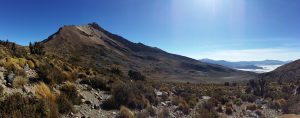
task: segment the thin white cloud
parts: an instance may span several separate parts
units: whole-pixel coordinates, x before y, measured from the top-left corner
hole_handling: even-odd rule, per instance
[[[207,52],[203,54],[202,53],[200,58],[207,58],[219,60],[238,61],[246,61],[263,60],[267,59],[286,60],[293,60],[300,59],[300,51],[295,49],[279,48],[265,48],[263,49],[252,49],[234,50],[226,50],[210,52]]]

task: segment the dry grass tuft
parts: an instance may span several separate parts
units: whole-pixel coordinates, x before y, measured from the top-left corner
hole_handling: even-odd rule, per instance
[[[51,91],[47,85],[44,83],[42,82],[38,84],[35,86],[36,97],[40,99],[44,99],[52,101],[54,103],[56,100],[56,95],[53,93]]]
[[[135,115],[129,108],[122,106],[121,105],[119,118],[135,118]]]
[[[21,76],[18,76],[14,79],[13,84],[14,89],[15,88],[19,88],[28,83],[29,80],[27,80],[29,79]]]

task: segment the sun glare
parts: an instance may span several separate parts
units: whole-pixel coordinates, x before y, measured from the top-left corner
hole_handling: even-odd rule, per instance
[[[193,4],[202,9],[203,10],[204,10],[210,13],[214,14],[218,12],[218,9],[219,11],[222,4],[222,1],[220,0],[193,0]]]

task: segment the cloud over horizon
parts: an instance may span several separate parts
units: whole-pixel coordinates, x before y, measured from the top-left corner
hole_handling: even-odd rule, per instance
[[[286,48],[261,48],[259,49],[250,49],[232,50],[223,50],[219,51],[207,52],[203,53],[200,58],[206,58],[218,60],[237,61],[257,61],[261,60],[272,59],[286,61],[294,60],[299,59],[300,55],[300,54],[299,50]]]

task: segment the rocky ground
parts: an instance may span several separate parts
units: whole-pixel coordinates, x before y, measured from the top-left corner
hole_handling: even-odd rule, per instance
[[[104,91],[96,90],[86,85],[77,84],[78,90],[82,99],[83,104],[79,105],[75,105],[75,109],[76,111],[75,113],[71,113],[67,115],[64,115],[63,118],[99,118],[97,117],[106,118],[114,118],[118,116],[119,112],[119,110],[104,110],[100,107],[101,103],[110,97],[111,96]],[[246,106],[253,104],[254,103],[244,103],[240,106],[233,105],[234,111],[232,115],[228,115],[224,113],[219,113],[220,117],[223,118],[258,118],[262,117],[267,118],[274,118],[278,116],[280,116],[280,112],[270,109],[263,105],[260,111],[263,115],[258,115],[256,111],[246,110]],[[178,106],[173,105],[172,106],[171,101],[162,101],[156,106],[152,106],[156,113],[159,113],[163,108],[167,108],[169,112],[169,116],[172,118],[184,117],[185,118],[192,118],[193,114],[197,114],[196,113],[197,106],[193,109],[189,109],[191,110],[190,115],[184,115],[181,111],[177,110]],[[8,87],[5,86],[5,82],[2,78],[0,84],[4,89],[4,94],[9,94],[17,92],[27,95],[32,95],[34,94],[34,90],[32,85],[26,85],[21,88],[17,89]],[[294,115],[284,115],[279,118],[297,118],[300,116]],[[204,96],[204,99],[202,99],[198,102],[196,106],[200,105],[203,102],[209,99],[209,97],[205,98]],[[138,110],[134,111],[136,114],[143,112],[143,110],[141,111],[136,111]],[[160,95],[160,92],[155,92],[159,95]]]
[[[111,96],[108,92],[94,89],[88,85],[84,84],[80,84],[80,78],[74,83],[80,96],[82,104],[74,106],[76,112],[61,116],[64,118],[113,118],[118,117],[120,113],[119,110],[105,110],[101,108],[101,104],[105,101],[111,97]],[[226,113],[226,107],[222,105],[222,111],[217,114],[222,118],[275,118],[279,116],[282,118],[298,118],[300,115],[287,114],[289,115],[282,115],[280,111],[277,111],[273,109],[268,108],[266,101],[267,100],[259,99],[252,103],[246,102],[242,102],[241,106],[231,104],[233,112],[230,114]],[[172,103],[172,100],[177,96],[173,93],[177,93],[175,89],[171,89],[170,91],[162,91],[155,89],[155,93],[159,101],[156,106],[151,106],[154,112],[153,117],[158,117],[160,113],[163,109],[167,110],[168,117],[173,118],[192,118],[198,114],[197,110],[201,104],[211,99],[211,96],[202,96],[197,102],[194,108],[189,107],[189,113],[185,114],[182,110],[179,110],[179,106]],[[7,82],[4,78],[0,78],[0,86],[2,86],[4,95],[8,95],[14,93],[21,93],[28,96],[34,96],[35,92],[34,84],[26,84],[19,88],[14,88],[7,86]],[[142,114],[148,112],[146,108],[142,110],[132,110],[136,114]],[[260,106],[254,110],[249,110],[247,107],[251,105]],[[168,95],[168,98],[164,100],[162,99],[163,95]],[[61,85],[56,85],[53,89],[59,89]]]

